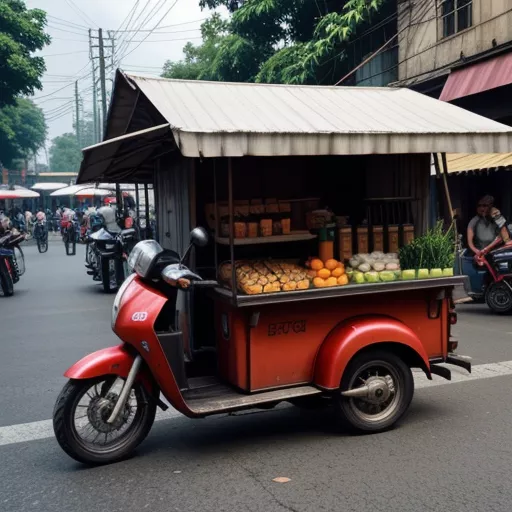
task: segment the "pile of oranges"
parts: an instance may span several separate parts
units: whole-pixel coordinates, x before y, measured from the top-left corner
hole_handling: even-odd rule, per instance
[[[306,262],[306,266],[311,270],[308,270],[308,275],[312,280],[315,287],[319,288],[326,287],[342,286],[348,284],[348,277],[345,272],[345,268],[342,262],[340,262],[334,259],[330,259],[324,262],[317,258],[311,258]]]

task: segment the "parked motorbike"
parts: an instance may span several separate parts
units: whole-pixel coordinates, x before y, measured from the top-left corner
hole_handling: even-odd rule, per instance
[[[110,232],[104,228],[89,236],[91,251],[89,255],[90,264],[86,265],[90,268],[89,274],[93,275],[93,279],[97,280],[102,282],[103,288],[106,293],[111,293],[117,290],[129,273],[127,262],[128,255],[135,244],[136,238],[136,234],[135,229],[131,229],[123,230],[116,234]]]
[[[0,288],[3,296],[12,296],[14,292],[14,286],[25,271],[25,262],[23,252],[19,244],[25,239],[25,235],[14,229],[6,230],[2,229],[0,235]]]
[[[481,251],[480,255],[474,256],[469,249],[463,249],[459,251],[456,267],[458,273],[469,276],[469,287],[467,291],[468,295],[476,300],[484,300],[492,311],[499,314],[506,314],[512,312],[512,240],[510,240],[511,226],[507,226],[505,218],[498,212],[494,220],[498,227],[502,230],[500,234],[494,241]]]
[[[130,253],[137,241],[137,237],[136,230],[132,228],[128,229],[120,230],[115,220],[115,210],[109,207],[103,207],[98,210],[97,214],[103,219],[103,227],[89,236],[87,241],[88,245],[86,251],[86,266],[90,275],[92,275],[94,280],[101,281],[105,292],[110,293],[116,291],[129,274],[127,260]]]

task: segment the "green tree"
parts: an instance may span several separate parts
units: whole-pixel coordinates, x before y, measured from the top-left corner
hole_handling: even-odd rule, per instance
[[[53,172],[78,172],[82,158],[82,155],[77,141],[76,134],[72,133],[66,133],[53,139],[50,149],[50,170]]]
[[[27,158],[30,154],[34,154],[44,145],[47,133],[47,128],[43,111],[30,100],[22,98],[18,98],[13,105],[7,105],[0,109],[0,162],[7,167],[11,166],[14,159]]]
[[[176,62],[170,61],[165,62],[162,76],[169,78],[181,79],[204,80],[214,80],[214,62],[218,52],[219,46],[224,40],[228,33],[228,23],[216,13],[201,25],[201,30],[203,41],[202,45],[194,45],[188,42],[183,49],[184,59]]]
[[[349,43],[357,34],[396,10],[396,0],[200,0],[200,6],[212,8],[225,6],[231,14],[229,21],[224,21],[223,32],[217,32],[213,41],[203,36],[203,44],[198,46],[188,45],[185,50],[185,59],[177,63],[167,62],[162,76],[173,78],[185,78],[236,81],[251,81],[275,83],[293,83],[302,84],[333,83],[348,65],[344,61]]]
[[[27,10],[24,2],[20,0],[0,0],[0,107],[7,105],[14,104],[18,95],[32,95],[35,89],[42,89],[41,78],[46,68],[43,57],[35,57],[30,54],[41,49],[50,43],[50,37],[43,31],[46,24],[46,13],[38,9]]]

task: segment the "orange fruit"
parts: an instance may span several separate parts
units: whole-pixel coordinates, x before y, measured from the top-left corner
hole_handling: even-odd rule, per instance
[[[326,286],[330,287],[335,286],[337,286],[337,279],[334,277],[329,277],[326,281]]]
[[[325,268],[332,271],[333,270],[338,267],[338,261],[334,259],[330,259],[325,262]]]
[[[338,278],[344,274],[344,268],[338,267],[331,271],[331,275],[336,278]]]
[[[348,276],[345,274],[344,274],[337,278],[337,284],[342,286],[348,284]]]
[[[331,271],[325,268],[323,268],[317,271],[317,276],[323,279],[328,279],[331,275]]]
[[[340,261],[339,263],[338,261],[337,267],[340,268],[344,268],[344,263]]]
[[[309,278],[313,278],[317,277],[317,271],[311,269],[307,271],[307,275]]]
[[[315,277],[313,281],[314,286],[319,288],[327,286],[325,280],[319,277]]]
[[[316,271],[321,270],[324,266],[323,262],[320,259],[316,258],[314,259],[312,259],[310,263],[311,269],[316,270]]]

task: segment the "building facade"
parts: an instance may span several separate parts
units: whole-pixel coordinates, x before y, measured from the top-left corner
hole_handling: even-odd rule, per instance
[[[506,120],[512,113],[509,109],[504,113],[502,100],[499,111],[486,104],[492,99],[491,103],[497,104],[496,97],[476,97],[469,101],[463,99],[509,85],[512,79],[512,0],[398,0],[397,10],[398,14],[398,85],[406,86],[435,97],[453,102],[494,119]],[[505,91],[499,90],[499,98],[505,98]]]
[[[451,103],[476,113],[512,126],[512,0],[397,0],[398,80],[394,85],[404,86]],[[484,194],[490,194],[494,196],[499,207],[510,220],[512,213],[512,198],[509,193],[512,181],[510,160],[499,154],[484,157],[484,168],[478,168],[479,159],[468,156],[448,155],[456,160],[460,158],[469,160],[467,168],[459,168],[449,175],[449,186],[454,206],[459,212],[459,219],[464,234],[466,224],[474,214],[478,198]],[[440,202],[436,211],[448,218],[446,206]]]

